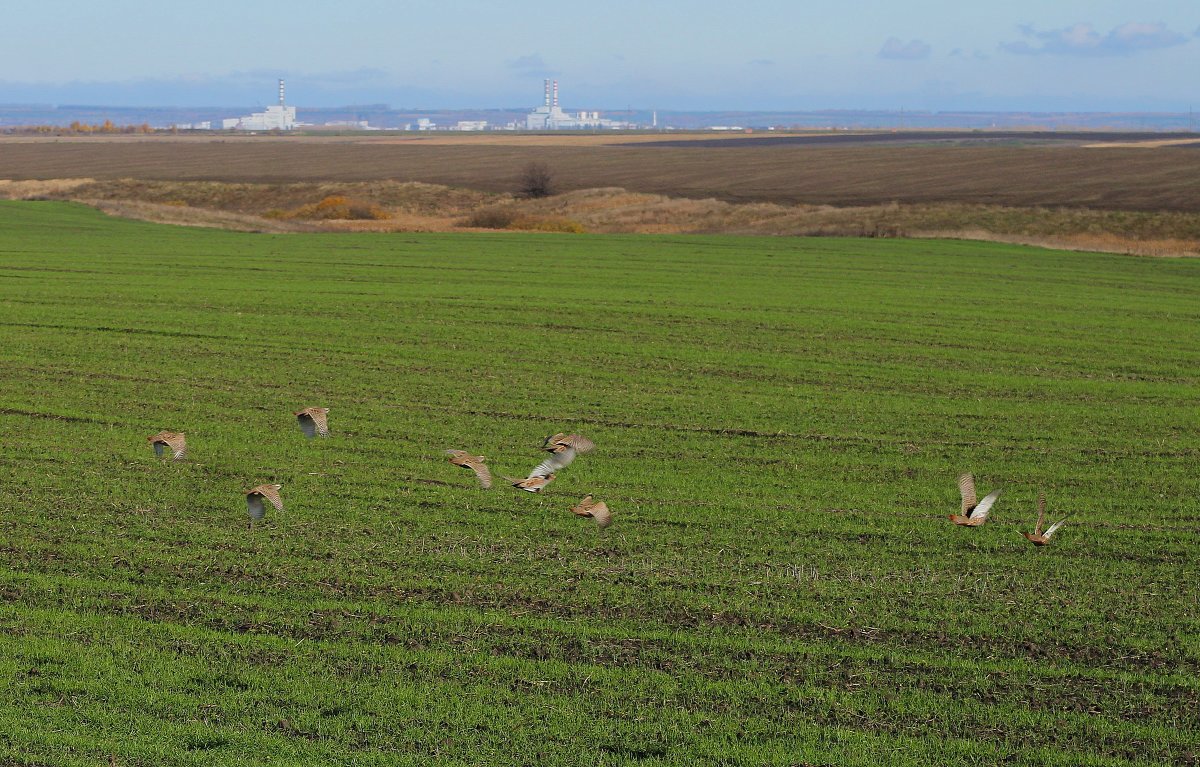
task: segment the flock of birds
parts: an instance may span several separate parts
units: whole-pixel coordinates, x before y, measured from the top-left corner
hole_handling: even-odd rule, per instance
[[[570,465],[578,455],[590,452],[596,447],[592,441],[580,435],[557,433],[543,439],[542,449],[551,454],[531,470],[528,476],[522,479],[503,477],[513,487],[532,493],[539,493],[556,478],[558,472]],[[283,511],[282,484],[275,483],[259,485],[244,492],[250,528],[265,516],[267,501],[278,511]],[[307,438],[329,437],[328,407],[309,407],[294,413],[300,428]],[[493,480],[484,456],[472,454],[463,450],[445,450],[451,464],[471,470],[484,489],[491,489]],[[162,431],[146,438],[158,456],[163,458],[169,450],[174,461],[185,460],[187,453],[186,435],[181,432]],[[569,510],[577,516],[592,519],[601,530],[607,527],[613,522],[612,513],[603,501],[596,501],[590,493]]]
[[[542,449],[550,455],[534,467],[525,478],[503,477],[514,488],[533,493],[539,493],[556,478],[557,474],[572,463],[578,455],[590,453],[596,445],[587,438],[577,434],[556,433],[543,439]],[[965,472],[957,479],[962,501],[961,513],[948,515],[955,525],[978,527],[985,523],[1002,491],[998,489],[977,500],[974,476]],[[244,492],[246,499],[250,527],[265,516],[267,501],[278,511],[283,511],[281,484],[262,484]],[[494,483],[484,455],[475,455],[465,450],[451,449],[445,451],[451,464],[472,471],[483,489],[490,489]],[[309,438],[329,436],[328,419],[329,407],[309,407],[294,413],[302,432]],[[175,461],[186,459],[187,446],[184,433],[164,431],[147,437],[159,458],[169,450]],[[569,509],[575,516],[591,518],[601,530],[612,524],[613,516],[605,502],[595,500],[590,493]],[[1045,546],[1070,515],[1046,527],[1046,503],[1044,493],[1039,493],[1037,505],[1038,516],[1033,533],[1021,532],[1035,546]]]
[[[987,520],[994,505],[1001,494],[1002,489],[998,489],[990,493],[981,500],[977,500],[974,476],[970,473],[965,473],[959,476],[958,482],[962,501],[961,513],[949,515],[949,519],[957,525],[976,527],[983,525]],[[1046,519],[1046,503],[1044,493],[1039,493],[1037,505],[1038,515],[1033,533],[1020,533],[1035,546],[1044,546],[1071,515],[1069,514],[1043,530]]]

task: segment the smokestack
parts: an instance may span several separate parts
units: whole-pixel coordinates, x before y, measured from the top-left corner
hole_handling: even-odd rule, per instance
[[[544,106],[549,107],[551,106],[551,83],[550,79],[544,79]]]
[[[278,91],[279,105],[284,107],[285,101],[285,82],[282,78],[278,80]]]
[[[556,108],[559,106],[558,93],[558,85],[557,80],[553,80],[553,91],[552,106]]]

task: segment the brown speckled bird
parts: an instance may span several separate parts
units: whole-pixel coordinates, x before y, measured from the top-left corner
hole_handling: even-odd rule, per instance
[[[552,454],[530,471],[530,477],[544,477],[559,471],[572,463],[577,455],[589,452],[596,446],[588,439],[579,435],[565,435],[560,433],[544,438],[542,449]]]
[[[1046,503],[1044,493],[1039,493],[1038,502],[1038,518],[1036,523],[1034,532],[1031,534],[1023,532],[1021,534],[1035,546],[1043,546],[1049,543],[1051,537],[1064,523],[1071,515],[1069,514],[1065,517],[1052,525],[1042,533],[1042,528],[1045,523],[1045,517]]]
[[[612,522],[612,514],[604,502],[593,501],[593,496],[589,494],[582,499],[576,506],[571,507],[570,511],[577,516],[592,518],[600,529],[608,527]]]
[[[547,475],[532,475],[524,479],[517,479],[505,476],[505,480],[515,487],[533,493],[539,493],[551,482],[555,479],[556,474],[550,473]]]
[[[592,441],[580,435],[566,435],[562,433],[557,433],[547,437],[543,441],[542,449],[552,453],[561,453],[568,449],[573,449],[579,454],[590,452],[595,446]]]
[[[327,422],[327,415],[330,408],[320,407],[309,407],[294,413],[305,436],[309,438],[313,438],[318,435],[322,437],[329,437],[329,432]]]
[[[971,526],[980,526],[986,521],[993,505],[1003,490],[998,489],[977,502],[974,478],[971,473],[965,473],[959,476],[958,482],[962,501],[961,514],[950,514],[949,519],[958,525]]]
[[[488,468],[485,464],[486,458],[482,455],[476,456],[462,450],[446,450],[450,463],[473,471],[483,489],[489,489],[492,485],[492,477]]]
[[[254,522],[261,520],[265,514],[264,498],[268,501],[279,511],[283,511],[283,503],[279,492],[282,484],[263,484],[245,492],[248,512],[250,519],[250,527],[253,527]]]
[[[164,453],[164,448],[171,448],[173,455],[173,460],[183,460],[186,456],[186,442],[184,433],[179,433],[163,431],[145,438],[152,444],[157,456],[161,457]]]

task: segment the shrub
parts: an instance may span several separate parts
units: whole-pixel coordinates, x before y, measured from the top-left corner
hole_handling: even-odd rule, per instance
[[[325,220],[382,220],[390,218],[390,214],[376,205],[355,201],[340,195],[330,195],[316,203],[302,206],[291,211],[269,211],[266,217],[279,218],[291,218]]]
[[[517,219],[517,213],[511,209],[496,207],[482,208],[473,212],[463,223],[464,226],[477,228],[498,229],[506,229]]]
[[[529,163],[522,172],[518,189],[518,193],[522,196],[533,199],[546,197],[554,194],[553,181],[553,173],[546,164],[535,161]]]
[[[548,217],[522,216],[515,219],[507,228],[517,230],[567,233],[580,234],[585,233],[585,229],[579,222],[563,217]]]

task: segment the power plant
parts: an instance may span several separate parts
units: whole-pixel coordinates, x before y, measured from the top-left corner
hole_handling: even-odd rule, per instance
[[[285,83],[284,79],[278,79],[278,104],[268,106],[264,112],[255,112],[250,115],[236,118],[227,118],[222,121],[222,128],[226,130],[251,130],[256,131],[279,130],[291,130],[297,127],[296,116],[296,107],[285,106]]]
[[[591,129],[618,129],[632,127],[628,123],[601,118],[598,111],[583,111],[573,114],[563,111],[559,105],[558,88],[558,80],[545,79],[544,84],[544,103],[527,115],[524,128],[528,130],[568,130]]]

